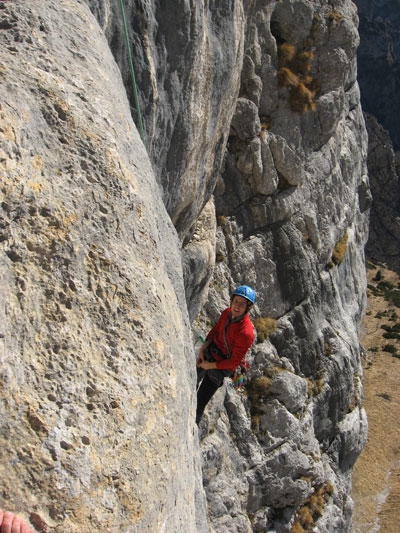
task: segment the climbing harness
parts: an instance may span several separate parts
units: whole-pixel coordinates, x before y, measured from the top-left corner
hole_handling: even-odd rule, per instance
[[[244,382],[244,374],[250,369],[250,364],[247,360],[243,360],[241,363],[230,375],[234,388],[238,393],[242,392],[242,386]],[[193,326],[191,326],[192,330],[195,335],[195,337],[203,343],[206,341],[203,335],[198,332]],[[213,350],[213,345],[217,352],[218,350],[220,357],[225,355],[218,349],[214,343],[212,343],[208,346],[207,351],[210,352]],[[226,349],[227,345],[225,335],[225,330],[224,332],[224,338]],[[227,348],[228,358],[230,358],[230,354]],[[207,357],[206,355],[206,360],[210,360]]]
[[[131,77],[134,96],[136,109],[138,117],[140,135],[143,143],[146,147],[142,116],[139,102],[137,86],[136,82],[131,51],[126,20],[124,7],[123,4],[123,0],[119,0],[120,7],[122,18],[124,30],[124,34],[128,53],[128,58]]]

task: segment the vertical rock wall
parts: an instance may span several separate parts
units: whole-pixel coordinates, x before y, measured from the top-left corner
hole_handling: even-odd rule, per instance
[[[248,12],[241,86],[231,126],[224,169],[215,192],[217,221],[217,259],[206,315],[198,317],[198,324],[206,330],[207,318],[215,319],[228,300],[230,291],[241,282],[255,287],[258,295],[253,318],[276,318],[276,329],[266,341],[259,340],[249,357],[253,362],[243,393],[237,394],[229,381],[214,401],[201,428],[204,464],[203,472],[211,521],[216,531],[296,531],[310,528],[314,531],[351,531],[351,469],[366,440],[367,421],[362,405],[361,369],[358,330],[364,309],[366,281],[363,249],[367,238],[370,198],[366,165],[367,139],[357,86],[355,56],[358,42],[356,9],[350,1],[332,4],[283,1],[270,4],[252,3]]]
[[[1,421],[0,425],[1,471],[0,507],[24,514],[40,531],[97,532],[196,531],[196,506],[201,530],[206,516],[200,495],[196,503],[196,484],[200,478],[193,424],[194,394],[194,370],[177,235],[166,212],[147,155],[133,123],[121,77],[105,38],[88,7],[80,1],[0,2],[1,151],[0,268]]]
[[[400,190],[398,156],[394,151],[389,133],[379,124],[375,117],[366,114],[366,124],[368,131],[368,169],[373,199],[370,216],[370,226],[369,237],[366,247],[366,252],[368,259],[386,264],[388,268],[400,272],[400,219],[399,215],[400,203]]]
[[[351,470],[366,438],[366,422],[362,404],[360,350],[357,333],[365,304],[364,246],[368,228],[369,186],[366,174],[366,137],[356,77],[357,15],[352,1],[253,0],[133,2],[124,3],[146,136],[147,155],[129,115],[136,117],[119,4],[105,0],[37,2],[0,2],[2,120],[1,303],[3,356],[1,444],[4,450],[2,499],[15,510],[30,511],[37,524],[60,531],[259,531],[285,532],[307,525],[317,531],[351,531]],[[229,379],[213,400],[200,427],[203,476],[194,421],[194,355],[188,317],[203,334],[229,301],[230,292],[237,283],[252,284],[258,295],[253,317],[275,319],[277,329],[251,349],[252,367],[241,395],[234,391]],[[203,481],[208,507],[199,484]]]
[[[231,120],[239,87],[243,50],[245,17],[242,2],[235,0],[211,1],[165,0],[146,2],[125,2],[124,11],[128,24],[136,77],[138,85],[147,141],[147,148],[158,180],[163,190],[164,203],[182,240],[186,240],[192,235],[194,225],[200,212],[211,196],[223,157]],[[132,90],[121,16],[116,2],[87,0],[103,27],[113,52],[121,69],[128,92],[132,95]]]

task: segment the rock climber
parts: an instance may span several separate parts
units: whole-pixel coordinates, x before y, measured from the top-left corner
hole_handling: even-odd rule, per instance
[[[243,361],[247,352],[254,340],[254,328],[248,314],[255,301],[255,292],[250,286],[242,285],[235,289],[231,297],[230,307],[226,308],[221,314],[216,324],[209,332],[199,351],[197,359],[197,400],[196,423],[199,424],[205,408],[214,394],[223,383],[224,378],[232,374]]]
[[[3,512],[0,508],[0,533],[35,533],[21,518],[14,514],[10,512]]]

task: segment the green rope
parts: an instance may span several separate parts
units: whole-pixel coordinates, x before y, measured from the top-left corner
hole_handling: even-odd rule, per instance
[[[135,76],[130,45],[124,8],[122,0],[119,0],[124,29],[125,38],[128,54],[129,65],[132,83],[135,102],[138,117],[139,125],[139,129],[140,135],[144,145],[146,146],[142,117],[139,102],[137,86]]]
[[[205,343],[205,339],[192,325],[192,330],[196,336],[196,337],[202,341],[202,343]]]

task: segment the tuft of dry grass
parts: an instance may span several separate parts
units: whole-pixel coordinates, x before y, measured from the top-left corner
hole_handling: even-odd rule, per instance
[[[328,14],[328,17],[327,17],[330,22],[337,22],[343,19],[344,18],[341,14],[334,10]]]
[[[257,342],[260,343],[264,342],[276,329],[277,325],[277,320],[269,317],[257,317],[254,321],[254,325],[256,329],[257,335]]]
[[[305,533],[305,531],[304,529],[298,521],[295,521],[293,525],[290,530],[290,533]]]
[[[319,517],[322,516],[325,505],[328,501],[333,492],[333,486],[328,480],[325,483],[315,488],[313,493],[306,499],[301,507],[297,511],[295,521],[289,533],[295,533],[303,531],[312,531]]]
[[[308,74],[311,69],[311,63],[314,57],[314,56],[313,52],[304,50],[300,52],[300,53],[296,55],[296,71],[304,75]]]
[[[332,253],[331,260],[327,265],[327,268],[332,268],[335,266],[339,266],[343,260],[344,257],[347,250],[348,240],[348,235],[347,230],[341,239],[336,242],[334,249]]]
[[[302,114],[306,112],[315,110],[315,105],[314,100],[318,84],[313,79],[309,74],[314,56],[313,52],[309,50],[305,50],[297,51],[295,47],[287,43],[278,46],[278,54],[279,68],[277,74],[278,87],[283,88],[285,87],[290,89],[289,104],[292,110]]]
[[[340,265],[342,261],[347,250],[348,240],[348,235],[347,231],[346,231],[341,239],[338,240],[336,244],[332,254],[332,260],[335,265]]]
[[[320,378],[313,380],[309,379],[311,378],[306,378],[307,384],[307,390],[308,398],[315,397],[317,396],[322,392],[323,388],[323,380],[324,379]]]
[[[314,523],[313,516],[311,511],[307,506],[303,506],[299,511],[299,520],[303,527],[307,529],[311,527]]]
[[[280,87],[295,87],[299,85],[300,81],[297,75],[292,72],[289,68],[285,67],[281,67],[278,71],[277,75],[278,85]]]
[[[247,389],[248,391],[248,396],[251,402],[255,404],[259,403],[263,401],[268,397],[270,385],[271,385],[271,380],[267,376],[263,375],[255,378],[251,381]]]
[[[283,66],[289,65],[293,60],[294,59],[296,54],[296,47],[287,43],[282,43],[278,48],[278,56],[279,64]]]
[[[315,94],[309,89],[305,86],[303,82],[299,82],[296,86],[292,87],[291,92],[289,99],[289,103],[292,110],[301,114],[306,112],[315,110],[315,106],[314,99]]]

